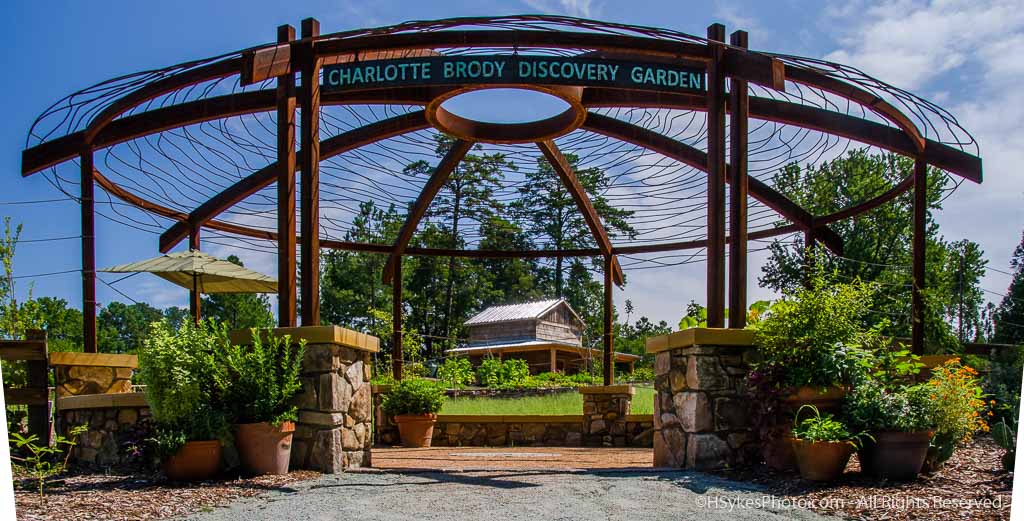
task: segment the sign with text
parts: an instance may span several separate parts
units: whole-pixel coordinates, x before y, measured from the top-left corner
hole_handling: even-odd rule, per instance
[[[656,62],[639,62],[594,58],[516,55],[512,56],[443,56],[367,61],[328,65],[323,68],[323,89],[330,91],[428,85],[500,84],[539,84],[605,87],[699,93],[706,89],[704,69]]]

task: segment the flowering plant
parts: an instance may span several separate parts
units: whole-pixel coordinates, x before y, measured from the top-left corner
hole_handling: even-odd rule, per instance
[[[929,393],[929,398],[933,403],[935,426],[935,436],[932,442],[932,449],[930,463],[940,464],[950,457],[958,444],[968,442],[978,430],[987,432],[989,428],[985,415],[987,408],[977,371],[970,367],[962,365],[960,359],[953,359],[932,370],[932,375],[925,385]],[[994,414],[989,411],[988,416]]]

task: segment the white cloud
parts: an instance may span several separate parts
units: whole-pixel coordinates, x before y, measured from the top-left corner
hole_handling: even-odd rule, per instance
[[[599,16],[601,12],[601,5],[591,0],[522,0],[528,7],[541,13],[552,14],[558,14],[576,17],[589,18],[595,18]]]

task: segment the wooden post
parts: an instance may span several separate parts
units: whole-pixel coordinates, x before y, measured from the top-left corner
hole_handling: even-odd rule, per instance
[[[708,206],[707,224],[708,229],[707,266],[707,327],[719,328],[724,327],[725,302],[725,207],[726,164],[725,157],[725,100],[724,77],[720,63],[724,50],[722,46],[713,42],[724,42],[725,26],[716,23],[708,27],[707,34],[711,55],[707,68],[707,121],[708,129],[707,146]]]
[[[924,354],[925,333],[924,326],[924,301],[923,292],[925,288],[925,273],[927,210],[927,163],[921,158],[916,158],[914,166],[913,236],[912,241],[912,275],[913,279],[912,294],[912,353],[919,355]]]
[[[731,77],[729,101],[730,105],[730,159],[731,169],[729,226],[730,230],[729,253],[729,327],[739,329],[746,327],[747,293],[747,260],[748,242],[747,238],[748,182],[748,125],[749,105],[747,81]],[[744,31],[735,31],[730,37],[730,43],[735,47],[748,48],[748,34]]]
[[[279,169],[277,182],[278,222],[278,310],[280,327],[296,327],[296,227],[295,212],[296,208],[295,175],[296,162],[295,143],[296,76],[293,72],[277,77],[277,158]],[[282,25],[277,28],[277,43],[286,43],[295,39],[295,28],[289,25]]]
[[[553,348],[550,351],[550,372],[554,373],[557,372],[557,350]]]
[[[198,289],[198,275],[193,274],[193,288],[189,291],[190,314],[192,315],[194,323],[198,325],[201,319],[201,293]],[[200,250],[200,227],[194,227],[191,231],[189,237],[189,248],[196,251]]]
[[[395,272],[392,279],[393,301],[392,311],[393,317],[393,333],[392,366],[393,378],[401,381],[403,372],[403,349],[402,316],[403,312],[402,297],[402,276],[401,257],[400,255],[395,258],[393,265]]]
[[[28,406],[28,434],[36,434],[39,438],[39,446],[49,446],[51,439],[49,398],[48,393],[48,369],[47,335],[45,331],[37,330],[30,330],[26,332],[26,341],[43,341],[42,352],[42,360],[30,360],[26,362],[27,372],[27,389],[40,389],[45,393],[43,402]]]
[[[94,159],[92,147],[87,145],[80,154],[81,234],[82,254],[83,312],[83,351],[89,353],[97,352],[97,331],[96,316],[97,312],[96,291],[94,191]]]
[[[612,275],[613,271],[613,257],[610,255],[604,255],[604,290],[603,313],[603,358],[604,364],[603,377],[604,385],[609,386],[613,384],[614,380],[613,343],[612,318],[613,312],[612,291],[613,279]]]
[[[319,22],[311,17],[302,21],[301,27],[303,40],[300,53],[301,83],[300,94],[301,116],[301,239],[301,296],[302,326],[319,326],[320,316],[319,287],[319,172],[320,152],[319,148],[320,74],[321,60],[316,57],[313,38],[319,35]]]

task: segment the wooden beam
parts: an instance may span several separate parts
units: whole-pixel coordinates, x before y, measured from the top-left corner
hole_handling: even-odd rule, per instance
[[[400,230],[391,252],[383,270],[383,282],[390,285],[400,258],[414,235],[415,230],[430,204],[447,181],[450,175],[473,146],[473,141],[456,140],[437,166],[417,198]]]
[[[0,340],[0,360],[13,361],[45,361],[47,358],[47,347],[45,342],[41,341],[5,340]]]
[[[201,320],[201,294],[198,290],[198,275],[193,274],[193,286],[189,292],[190,313],[195,324],[198,325]],[[200,238],[201,228],[197,227],[191,231],[189,238],[189,250],[199,251],[201,247]]]
[[[276,120],[277,132],[277,201],[278,277],[278,327],[293,327],[297,326],[296,277],[296,160],[295,141],[296,79],[294,71],[278,76],[276,90],[277,116]],[[282,25],[277,28],[277,38],[280,43],[289,42],[295,38],[295,28],[289,25]]]
[[[404,360],[403,345],[403,319],[402,290],[401,255],[395,258],[393,268],[395,272],[395,276],[392,285],[392,375],[395,380],[401,380],[403,376],[403,364]]]
[[[614,312],[613,303],[613,275],[614,257],[610,255],[604,255],[604,287],[603,310],[603,383],[606,386],[612,385],[614,381],[614,373],[615,369],[613,355],[614,346],[613,329],[613,316]]]
[[[543,141],[536,144],[559,177],[566,189],[572,197],[583,216],[602,254],[606,256],[611,256],[611,266],[614,282],[620,286],[624,284],[624,278],[620,267],[612,252],[613,247],[609,237],[585,189],[579,181],[569,163],[553,141]]]
[[[5,386],[3,389],[5,405],[9,406],[14,405],[24,405],[47,406],[49,399],[49,391],[47,387],[17,388],[13,388]]]
[[[89,353],[97,353],[97,323],[95,244],[95,225],[94,192],[95,184],[94,180],[93,151],[90,147],[86,147],[80,154],[80,196],[82,284],[83,292],[83,351]]]
[[[927,215],[927,164],[922,160],[916,159],[914,165],[913,235],[912,243],[912,353],[919,355],[924,354],[925,332],[924,316],[925,312],[924,294],[926,275],[926,266],[925,261],[926,253]]]
[[[713,24],[707,28],[708,45],[712,55],[707,66],[707,227],[708,246],[707,251],[706,305],[708,327],[721,328],[725,326],[725,261],[726,211],[725,190],[727,174],[725,132],[725,76],[721,64],[724,51],[724,44],[725,28],[722,24]]]
[[[300,97],[301,101],[301,222],[301,309],[303,326],[317,326],[320,321],[319,270],[320,248],[319,241],[320,227],[319,222],[319,182],[320,146],[319,131],[320,109],[320,62],[314,51],[313,38],[319,35],[319,22],[312,18],[302,20],[302,54],[298,57],[301,73]]]
[[[747,81],[735,77],[730,79],[729,107],[730,117],[730,164],[728,170],[730,174],[729,223],[729,258],[728,303],[729,315],[728,328],[741,329],[746,327],[747,305],[748,197],[748,131],[749,97]],[[746,49],[748,45],[748,37],[746,31],[735,31],[730,37],[730,44],[739,48]]]

